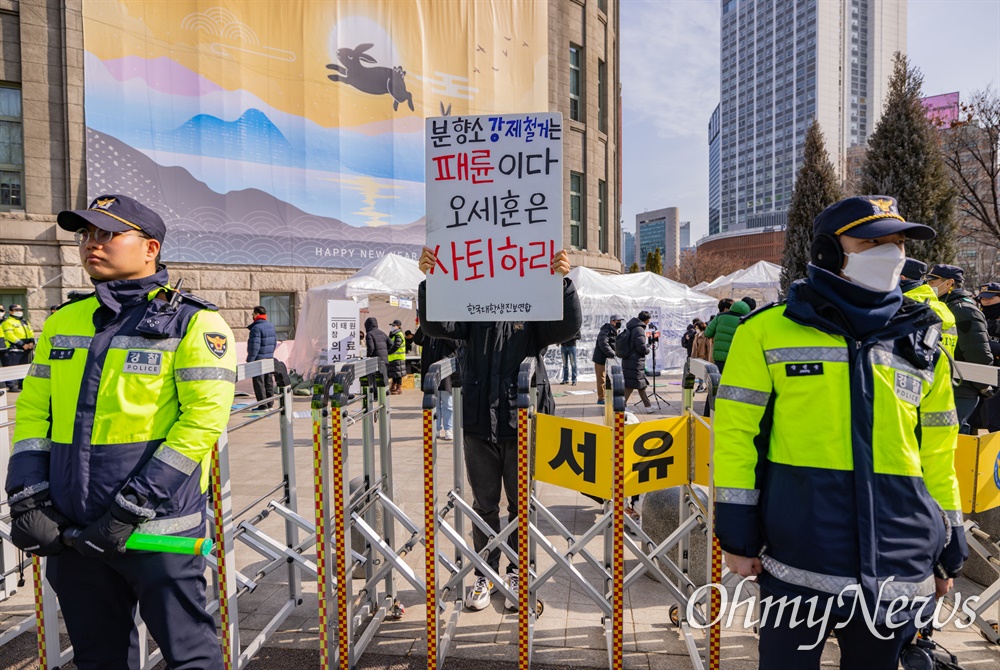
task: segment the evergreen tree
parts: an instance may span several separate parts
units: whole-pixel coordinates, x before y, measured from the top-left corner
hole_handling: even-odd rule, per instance
[[[810,250],[813,234],[813,222],[816,216],[828,206],[841,199],[841,191],[836,174],[825,147],[825,140],[818,121],[813,121],[807,132],[803,153],[803,162],[796,176],[789,208],[782,265],[781,286],[782,294],[787,295],[788,288],[795,280],[806,277],[806,267],[810,259]]]
[[[633,264],[629,267],[628,272],[629,273],[637,273],[640,271],[637,263],[633,261]]]
[[[656,247],[655,252],[649,252],[647,255],[646,265],[645,270],[657,274],[662,274],[662,259],[660,249]]]
[[[906,56],[897,52],[894,57],[894,66],[882,115],[874,131],[869,138],[866,159],[861,178],[861,189],[866,194],[891,196],[897,199],[900,214],[907,220],[925,224],[937,230],[937,237],[929,242],[908,241],[906,245],[907,255],[931,264],[952,262],[955,253],[954,191],[942,157],[939,135],[926,113],[920,100],[923,77],[918,68],[909,66]]]

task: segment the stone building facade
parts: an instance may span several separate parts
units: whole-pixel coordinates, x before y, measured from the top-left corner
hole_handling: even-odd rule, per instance
[[[73,290],[91,290],[71,235],[55,225],[55,214],[61,210],[87,207],[84,98],[83,0],[0,0],[0,127],[0,140],[21,134],[21,146],[8,139],[6,154],[0,155],[0,303],[24,302],[31,323],[41,325],[51,306],[63,302]],[[618,0],[549,0],[549,110],[563,112],[565,123],[566,194],[565,247],[574,246],[573,261],[606,272],[620,272],[620,209],[618,19]],[[179,263],[169,263],[172,281],[184,278],[184,287],[215,303],[240,340],[245,338],[252,307],[272,296],[282,296],[291,306],[290,323],[295,323],[295,309],[309,288],[349,277],[355,270],[317,268]],[[568,214],[573,211],[579,215],[575,227]]]

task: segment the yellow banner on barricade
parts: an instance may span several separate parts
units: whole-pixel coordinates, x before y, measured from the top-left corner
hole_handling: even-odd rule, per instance
[[[535,479],[604,499],[612,498],[612,433],[609,426],[540,414],[536,416]],[[687,441],[687,418],[679,417],[625,426],[625,497],[686,484],[688,472]]]
[[[992,433],[978,437],[958,435],[958,444],[955,455],[955,467],[959,482],[963,509],[963,513],[983,512],[1000,506],[1000,433]]]

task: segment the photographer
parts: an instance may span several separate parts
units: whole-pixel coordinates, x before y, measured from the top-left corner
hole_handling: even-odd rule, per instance
[[[622,360],[623,373],[626,392],[625,397],[626,403],[630,397],[633,390],[638,391],[647,413],[654,413],[655,411],[646,392],[647,382],[645,374],[645,356],[650,353],[650,344],[652,340],[647,339],[646,328],[650,321],[652,315],[646,310],[639,312],[637,317],[630,320],[626,326],[626,332],[619,336],[623,341],[622,345],[616,344],[616,352]]]

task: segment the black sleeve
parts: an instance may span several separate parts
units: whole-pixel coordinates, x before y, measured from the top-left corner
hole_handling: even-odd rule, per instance
[[[642,328],[637,327],[632,330],[632,349],[634,354],[638,356],[645,356],[649,354],[649,349],[646,335],[646,331]]]
[[[535,328],[537,343],[539,348],[564,342],[572,338],[582,328],[582,307],[573,282],[568,278],[563,278],[563,319],[559,321],[553,321],[537,322]]]
[[[609,324],[605,324],[602,328],[598,336],[598,340],[597,344],[602,353],[608,358],[615,358],[615,352],[613,344],[614,340],[613,330]]]
[[[467,340],[469,335],[469,322],[438,322],[428,320],[426,316],[426,280],[419,283],[417,307],[421,325],[425,335],[430,337],[457,340]]]
[[[987,365],[993,365],[993,356],[989,346],[989,340],[985,318],[981,312],[971,304],[963,308],[956,324],[958,335],[958,346],[962,355],[961,360],[972,363]]]

